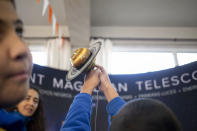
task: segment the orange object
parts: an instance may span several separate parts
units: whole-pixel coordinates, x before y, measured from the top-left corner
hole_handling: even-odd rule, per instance
[[[59,24],[60,23],[56,22],[56,33],[58,36],[59,32]]]
[[[63,35],[62,38],[62,47],[64,47],[65,43],[64,44],[65,41]]]
[[[37,0],[38,3],[40,3],[40,0]]]
[[[49,24],[51,24],[52,18],[52,7],[50,3],[49,8],[49,19],[48,20]]]

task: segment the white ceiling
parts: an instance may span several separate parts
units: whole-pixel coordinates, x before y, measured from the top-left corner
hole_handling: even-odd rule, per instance
[[[179,26],[184,27],[197,27],[197,0],[90,0],[91,26],[146,26],[157,26],[166,27],[164,26],[170,27],[175,26],[175,27]],[[41,4],[37,4],[37,0],[16,0],[17,8],[18,13],[23,20],[26,25],[48,25],[48,19],[47,15],[43,18],[41,14],[42,12],[43,0],[41,0]],[[64,0],[51,0],[50,3],[51,3],[56,16],[60,24],[66,25],[66,16]]]
[[[70,34],[71,42],[76,39],[79,41],[74,43],[77,44],[85,38],[89,39],[89,34],[91,37],[91,29],[99,27],[103,32],[103,28],[110,29],[118,28],[123,27],[148,27],[152,28],[159,27],[163,27],[172,28],[176,27],[183,28],[188,27],[197,29],[197,0],[49,0],[52,5],[54,11],[57,19],[61,26],[62,25],[68,26]],[[43,0],[41,0],[40,4],[37,3],[37,0],[15,0],[17,7],[17,12],[24,22],[26,26],[33,26],[48,25],[48,15],[42,16]],[[192,35],[196,38],[197,34],[192,34]],[[85,13],[87,15],[80,15]],[[89,26],[86,26],[88,22]]]
[[[185,26],[189,27],[193,26],[197,26],[197,0],[92,0],[91,5],[91,21],[93,26],[147,26],[157,26],[166,27],[178,26],[185,27]]]
[[[42,2],[39,4],[38,5],[37,0],[15,0],[16,4],[17,12],[19,16],[23,21],[25,24],[26,25],[49,25],[48,22],[48,10],[46,11],[45,16],[42,16],[43,2],[45,0],[39,0]],[[57,19],[61,25],[66,25],[67,23],[65,12],[64,0],[53,0],[49,2],[53,5],[52,6],[53,10],[57,18]]]

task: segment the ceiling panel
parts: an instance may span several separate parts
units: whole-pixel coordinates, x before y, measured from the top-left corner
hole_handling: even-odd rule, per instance
[[[148,26],[175,27],[192,27],[197,26],[197,1],[195,0],[92,0],[91,3],[91,22],[92,26],[144,26]]]

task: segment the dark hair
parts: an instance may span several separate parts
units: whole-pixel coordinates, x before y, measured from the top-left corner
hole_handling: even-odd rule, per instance
[[[111,129],[111,131],[182,131],[181,127],[179,122],[172,111],[164,104],[161,102],[157,100],[149,99],[138,99],[129,102],[124,106],[112,120]]]
[[[33,113],[32,119],[29,123],[28,121],[26,128],[27,126],[27,131],[45,131],[45,118],[44,113],[43,104],[40,93],[38,89],[33,87],[30,87],[30,89],[32,89],[36,91],[37,93],[38,91],[39,97],[39,101],[37,109],[34,114]]]
[[[38,106],[36,110],[33,115],[32,117],[31,115],[31,120],[26,123],[26,125],[27,131],[45,131],[46,129],[45,122],[45,118],[43,106],[42,100],[39,90],[36,88],[31,86],[29,89],[35,90],[39,95],[39,101]],[[17,111],[17,107],[16,106],[14,107],[5,109],[9,112],[13,111]]]

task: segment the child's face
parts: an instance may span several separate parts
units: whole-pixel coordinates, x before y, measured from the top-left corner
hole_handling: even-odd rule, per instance
[[[29,85],[29,80],[32,68],[32,60],[30,52],[27,46],[22,40],[21,36],[22,32],[22,22],[19,21],[17,17],[16,12],[13,6],[9,0],[0,0],[0,108],[5,107],[13,106],[23,99],[25,98]]]

